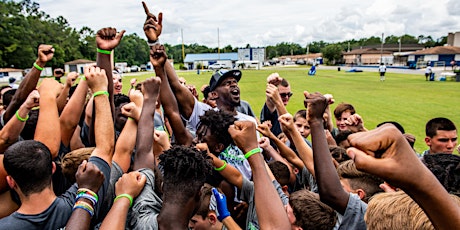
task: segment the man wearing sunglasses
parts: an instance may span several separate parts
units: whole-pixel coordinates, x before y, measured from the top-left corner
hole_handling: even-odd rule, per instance
[[[282,105],[276,105],[281,101],[285,108],[288,103],[290,98],[293,94],[291,90],[290,86],[287,80],[281,77],[280,77],[278,73],[273,73],[268,76],[267,80],[266,97],[266,101],[262,109],[260,117],[260,122],[269,121],[272,123],[271,131],[277,136],[282,132],[281,127],[278,121],[279,111],[277,111],[277,107]],[[280,96],[281,100],[278,100]]]

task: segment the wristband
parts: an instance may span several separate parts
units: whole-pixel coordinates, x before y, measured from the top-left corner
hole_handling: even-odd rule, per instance
[[[87,80],[85,79],[87,78],[83,75],[79,78],[83,81]]]
[[[249,151],[244,155],[246,159],[247,159],[253,155],[261,152],[261,148],[257,147],[259,148],[256,148],[252,150]]]
[[[114,204],[118,199],[123,197],[129,199],[130,203],[130,207],[132,207],[133,203],[133,199],[131,195],[127,194],[121,194],[117,196],[116,197],[114,200]]]
[[[39,66],[35,61],[33,65],[37,70],[38,70],[42,71],[44,68]]]
[[[227,162],[226,161],[222,161],[225,163],[220,167],[218,168],[214,168],[214,170],[219,172],[223,170],[227,167]]]
[[[94,93],[93,96],[94,97],[101,95],[107,95],[108,96],[109,95],[108,91],[98,91]]]
[[[95,199],[96,197],[96,202],[97,202],[99,197],[98,196],[96,193],[88,189],[84,188],[79,188],[77,191],[77,195],[83,193],[88,194],[94,197]]]
[[[94,214],[94,208],[88,203],[84,201],[77,201],[74,206],[73,209],[74,210],[78,208],[80,208],[86,211],[90,214],[91,218]]]
[[[135,119],[131,117],[128,117],[128,120],[132,120],[135,121]]]
[[[160,44],[159,39],[155,40],[157,41],[147,41],[147,43],[150,47],[156,45],[156,44]]]
[[[97,204],[97,201],[95,197],[89,194],[85,193],[79,193],[76,197],[76,201],[75,199],[76,203],[80,198],[84,198],[90,200],[93,206]]]
[[[20,117],[19,112],[19,110],[17,110],[15,114],[16,117],[19,121],[24,122],[28,120],[29,116],[30,115],[25,116],[27,117],[25,118]]]
[[[99,53],[106,54],[110,55],[111,53],[111,51],[107,50],[105,50],[97,48],[97,52]]]

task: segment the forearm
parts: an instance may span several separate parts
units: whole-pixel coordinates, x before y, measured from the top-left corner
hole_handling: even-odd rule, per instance
[[[104,219],[100,227],[101,230],[124,230],[128,212],[130,204],[130,200],[122,198],[124,199],[119,199],[115,202],[114,203],[106,217]]]
[[[254,201],[256,205],[256,210],[259,221],[260,229],[290,229],[290,224],[283,206],[281,199],[274,199],[274,197],[279,197],[279,196],[273,185],[265,168],[265,165],[261,154],[255,154],[248,158],[249,163],[250,163],[253,175],[254,187],[255,194],[254,197]]]
[[[38,118],[37,125],[34,137],[34,140],[39,141],[46,145],[49,149],[52,155],[53,160],[57,155],[59,150],[61,138],[59,117],[56,103],[56,99],[55,95],[51,94],[43,94],[43,92],[40,96],[40,102],[39,100],[40,108],[40,113]]]
[[[35,89],[36,89],[38,81],[40,77],[41,71],[37,69],[34,67],[32,67],[29,73],[25,76],[23,80],[20,84],[11,102],[7,108],[3,116],[4,123],[7,123],[14,115],[14,114],[18,108],[22,105],[27,98],[30,93]],[[43,67],[47,64],[37,60],[36,62],[39,66]]]
[[[114,113],[114,109],[113,88],[113,83],[111,55],[107,54],[103,54],[99,52],[97,52],[97,59],[96,57],[97,66],[105,70],[108,82],[107,90],[109,93],[109,97],[110,107],[113,115],[112,118],[113,120]]]
[[[296,131],[291,133],[292,139],[296,148],[297,151],[304,164],[310,173],[315,177],[315,170],[313,157],[313,153],[312,149],[308,146],[303,138],[300,134],[300,133]],[[329,148],[327,144],[327,150],[329,153]]]
[[[84,108],[84,104],[85,104],[88,87],[86,81],[80,81],[73,95],[70,99],[62,112],[60,117],[61,131],[61,140],[64,145],[67,146],[69,145],[73,134],[77,126]]]
[[[155,160],[152,149],[153,143],[152,138],[153,140],[154,124],[153,118],[155,111],[155,98],[148,98],[144,96],[143,106],[140,118],[138,123],[143,125],[138,126],[136,145],[136,151],[134,163],[133,170],[137,170],[143,168],[152,168],[155,164]]]
[[[274,101],[275,107],[278,113],[278,116],[280,116],[284,114],[288,113],[287,110],[282,101]]]
[[[168,62],[166,62],[165,65],[165,69],[169,84],[176,97],[178,105],[179,105],[181,115],[185,117],[187,119],[191,116],[194,107],[195,101],[194,97],[188,89],[180,84],[178,77],[172,65]]]
[[[316,170],[316,179],[318,186],[319,193],[321,201],[330,206],[341,214],[344,214],[348,201],[348,194],[342,188],[336,169],[333,164],[325,136],[323,124],[322,120],[317,120],[310,122],[314,159],[314,167]]]
[[[304,164],[301,159],[297,156],[295,152],[284,143],[280,140],[277,138],[275,139],[273,139],[276,145],[277,146],[281,156],[285,158],[288,162],[292,163],[297,169],[302,170],[305,165]]]
[[[156,75],[160,77],[162,81],[161,82],[160,100],[162,104],[165,114],[171,122],[171,127],[176,138],[177,143],[183,145],[190,146],[192,143],[192,137],[185,127],[180,116],[179,110],[176,99],[171,89],[166,76],[165,69],[161,67],[155,67]],[[170,65],[167,62],[166,65]]]
[[[114,124],[112,118],[112,114],[110,108],[109,100],[107,95],[102,94],[94,97],[93,102],[95,105],[95,110],[96,115],[94,123],[96,149],[92,153],[103,159],[110,165],[111,165],[113,155],[115,134],[114,133]]]
[[[25,120],[24,122],[19,120],[20,119],[14,118],[16,119],[12,119],[6,123],[4,127],[0,131],[0,153],[2,153],[3,154],[6,149],[11,145],[17,141],[25,125]],[[29,107],[28,109],[24,104],[18,109],[18,115],[22,118],[26,118],[27,116],[30,111]]]
[[[60,115],[66,105],[67,103],[67,97],[69,96],[70,86],[66,84],[65,85],[60,94],[57,98],[56,100],[58,108],[58,112]]]
[[[131,155],[135,146],[136,142],[137,134],[137,129],[138,127],[136,121],[132,119],[128,119],[116,143],[115,150],[113,158],[113,161],[116,162],[125,173],[129,170],[130,165],[131,161]]]
[[[66,225],[65,229],[76,230],[86,230],[90,228],[91,216],[86,210],[80,208],[76,208],[78,209],[73,210],[72,214]]]
[[[224,169],[218,172],[229,182],[229,183],[237,187],[237,188],[241,190],[243,182],[243,177],[242,175],[237,169],[223,161],[211,154],[207,154],[211,156],[212,161],[214,168],[220,168],[224,167]],[[224,164],[228,164],[225,167]]]

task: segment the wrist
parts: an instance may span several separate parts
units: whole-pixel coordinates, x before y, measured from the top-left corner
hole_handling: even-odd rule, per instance
[[[159,39],[155,40],[148,40],[147,43],[150,47],[157,45],[155,44],[160,44],[160,43]]]
[[[38,65],[43,68],[46,64],[46,62],[44,61],[39,60],[41,59],[36,59],[35,63]]]

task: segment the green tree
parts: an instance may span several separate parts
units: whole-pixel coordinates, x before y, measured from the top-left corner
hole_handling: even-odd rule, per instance
[[[326,63],[331,64],[335,64],[342,56],[343,47],[341,45],[337,44],[331,44],[329,45],[328,45],[321,50],[322,55],[323,53],[323,58],[327,59],[326,60]]]

